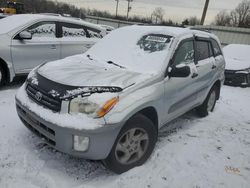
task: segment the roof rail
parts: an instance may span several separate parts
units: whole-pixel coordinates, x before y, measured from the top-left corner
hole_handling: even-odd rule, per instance
[[[210,33],[212,32],[206,29],[198,28],[191,27],[188,29],[193,30],[202,31],[205,32]]]
[[[54,16],[58,16],[58,17],[62,16],[62,15],[54,13],[38,13],[41,15],[45,15]]]

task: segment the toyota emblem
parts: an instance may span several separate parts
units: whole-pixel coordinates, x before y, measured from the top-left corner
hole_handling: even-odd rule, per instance
[[[42,95],[43,97],[42,93],[38,92],[35,94],[35,97],[37,101],[41,101],[42,99]]]

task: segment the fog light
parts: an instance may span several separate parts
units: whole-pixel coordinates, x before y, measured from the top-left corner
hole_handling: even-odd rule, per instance
[[[73,137],[74,143],[73,148],[74,146],[74,150],[83,152],[87,150],[89,146],[89,137],[74,135]]]

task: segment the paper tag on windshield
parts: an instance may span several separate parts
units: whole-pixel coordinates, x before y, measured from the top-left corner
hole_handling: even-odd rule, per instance
[[[149,35],[151,36],[147,36],[145,40],[150,41],[162,43],[166,43],[168,39],[168,38],[163,37],[159,36],[155,36]]]

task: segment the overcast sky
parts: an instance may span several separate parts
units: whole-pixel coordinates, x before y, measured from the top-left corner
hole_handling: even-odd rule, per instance
[[[130,15],[150,16],[152,12],[156,7],[160,7],[164,8],[165,12],[165,18],[174,20],[175,21],[180,22],[184,19],[192,16],[196,16],[200,18],[202,13],[205,0],[133,0],[132,4],[132,9]],[[116,0],[56,0],[58,1],[70,3],[75,5],[79,7],[89,8],[93,8],[101,10],[106,10],[111,13],[115,14]],[[208,10],[206,22],[208,24],[212,22],[216,14],[221,10],[227,10],[229,11],[235,8],[242,0],[210,0],[209,8]],[[119,15],[125,15],[127,10],[127,0],[120,0],[119,7]]]

